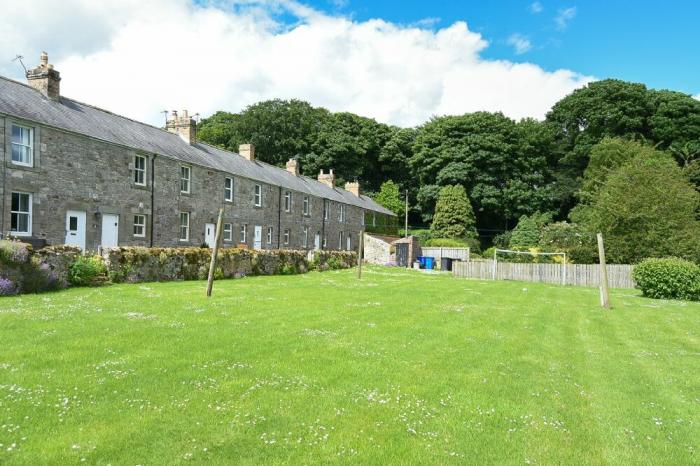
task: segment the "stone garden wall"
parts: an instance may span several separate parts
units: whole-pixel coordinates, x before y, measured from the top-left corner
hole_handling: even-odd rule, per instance
[[[63,288],[76,284],[78,272],[82,272],[82,283],[126,282],[131,283],[161,281],[194,280],[207,278],[212,252],[207,248],[162,248],[124,247],[105,249],[100,256],[89,256],[93,273],[95,261],[99,266],[99,277],[85,277],[87,257],[78,248],[63,246],[45,248],[35,251],[27,244],[16,241],[0,240],[0,295],[38,292]],[[357,253],[345,251],[315,251],[311,252],[290,250],[253,250],[228,248],[219,250],[215,272],[215,279],[239,278],[250,275],[269,275],[305,273],[311,270],[325,270],[349,268],[357,264]]]

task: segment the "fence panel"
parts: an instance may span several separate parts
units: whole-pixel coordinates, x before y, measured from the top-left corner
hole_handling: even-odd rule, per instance
[[[455,259],[459,259],[461,261],[470,261],[470,248],[444,247],[421,247],[421,255],[423,256],[434,257],[438,265],[443,257]]]
[[[514,280],[578,286],[598,287],[600,283],[600,268],[598,264],[546,264],[498,262],[496,268],[496,280]],[[458,262],[453,264],[453,276],[460,278],[494,279],[494,261],[489,261],[467,262]],[[635,284],[632,275],[633,265],[606,265],[609,285],[612,288],[634,288]]]

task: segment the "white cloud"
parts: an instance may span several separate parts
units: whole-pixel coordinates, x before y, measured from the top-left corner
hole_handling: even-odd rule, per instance
[[[571,21],[573,20],[577,13],[577,7],[568,7],[570,8],[560,9],[555,18],[556,28],[561,31],[566,29]]]
[[[520,34],[516,33],[511,35],[508,39],[507,43],[513,47],[516,54],[520,55],[525,53],[531,49],[532,47],[531,41],[526,37]]]
[[[694,96],[695,99],[700,100],[700,94],[698,94]]]
[[[462,21],[436,30],[410,26],[400,26],[380,20],[354,22],[346,18],[329,16],[292,1],[221,0],[196,7],[186,0],[124,0],[105,2],[86,0],[27,0],[8,5],[0,19],[0,74],[21,78],[21,70],[9,60],[20,52],[26,56],[25,63],[34,66],[43,48],[62,75],[62,94],[141,120],[162,125],[161,110],[186,109],[206,116],[219,109],[237,111],[260,100],[272,98],[299,98],[334,111],[349,111],[403,126],[420,124],[433,115],[459,114],[481,110],[502,111],[513,118],[544,116],[554,102],[591,79],[568,70],[546,71],[536,65],[482,59],[481,53],[489,44]],[[278,23],[274,17],[281,12],[298,20],[293,26]]]
[[[540,13],[544,10],[542,3],[538,1],[536,1],[531,4],[530,3],[529,9],[531,13],[536,14]]]

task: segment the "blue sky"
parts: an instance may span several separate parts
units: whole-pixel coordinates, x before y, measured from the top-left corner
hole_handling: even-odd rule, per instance
[[[672,89],[700,95],[700,0],[651,1],[647,0],[526,1],[516,0],[483,1],[357,0],[314,0],[306,3],[330,13],[348,15],[358,21],[376,18],[403,24],[434,22],[434,27],[441,28],[457,21],[467,21],[470,30],[481,33],[490,45],[481,55],[486,58],[533,62],[548,70],[563,68],[599,78],[612,77],[645,83],[651,87]],[[530,40],[531,49],[519,54],[508,41],[515,33]],[[568,11],[569,20],[563,24],[556,19]]]
[[[333,111],[347,111],[399,126],[417,126],[437,115],[455,115],[478,111],[502,112],[512,118],[543,118],[557,101],[595,79],[612,77],[685,92],[700,98],[700,41],[694,25],[700,15],[700,1],[562,0],[447,1],[385,0],[64,0],[25,0],[5,3],[0,20],[0,75],[24,81],[24,70],[14,58],[22,54],[26,66],[34,66],[43,50],[62,75],[62,94],[152,124],[162,124],[163,110],[186,109],[205,117],[219,110],[237,112],[252,104],[266,99],[301,99]]]

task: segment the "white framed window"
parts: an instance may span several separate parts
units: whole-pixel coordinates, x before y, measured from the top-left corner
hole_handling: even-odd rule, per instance
[[[273,229],[272,227],[268,227],[267,230],[267,244],[270,245],[272,244]]]
[[[303,199],[303,215],[307,215],[308,216],[310,211],[309,196],[304,196]]]
[[[302,232],[302,246],[303,248],[307,248],[308,246],[308,227],[304,226]]]
[[[329,219],[330,211],[330,204],[327,200],[324,204],[324,219],[327,220]]]
[[[233,202],[234,188],[233,179],[229,177],[226,177],[225,179],[224,196],[224,200],[229,202]]]
[[[190,219],[190,212],[180,212],[179,217],[180,215],[180,222],[179,241],[189,241]]]
[[[365,218],[366,213],[363,209],[361,216],[361,226],[365,226],[366,219]]]
[[[223,226],[223,240],[229,242],[233,241],[232,224],[230,223],[224,223]]]
[[[240,227],[239,243],[246,243],[247,239],[247,225],[243,224]]]
[[[323,249],[324,248],[328,247],[327,246],[327,238],[324,234],[322,244]]]
[[[285,245],[288,245],[290,240],[290,231],[289,229],[285,229],[283,235],[283,240]]]
[[[191,168],[188,166],[181,166],[180,169],[181,176],[180,178],[181,184],[180,188],[182,193],[190,193],[191,186]]]
[[[134,155],[134,182],[136,185],[145,186],[146,184],[146,157],[139,155]]]
[[[262,187],[260,184],[256,184],[254,188],[254,204],[257,208],[262,206]]]
[[[375,227],[376,227],[376,213],[373,212],[372,215],[372,226]]]
[[[350,232],[347,236],[346,241],[346,250],[351,251],[352,251],[352,236]]]
[[[345,205],[341,204],[339,207],[339,222],[344,222],[345,218]]]
[[[146,227],[146,219],[145,215],[137,214],[133,216],[133,237],[145,237]]]
[[[341,231],[339,233],[339,245],[338,249],[341,250],[345,249],[344,248],[343,243],[344,237],[344,233],[345,232]]]
[[[11,192],[11,234],[17,236],[31,236],[32,232],[32,194],[19,192]]]
[[[28,127],[13,124],[11,128],[11,133],[12,163],[19,165],[29,166],[33,166],[33,129]]]
[[[285,212],[290,212],[291,208],[291,197],[292,195],[290,191],[285,191],[284,198],[284,208]]]

